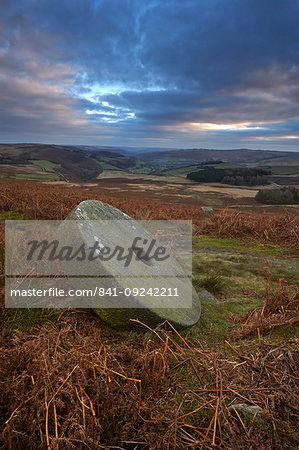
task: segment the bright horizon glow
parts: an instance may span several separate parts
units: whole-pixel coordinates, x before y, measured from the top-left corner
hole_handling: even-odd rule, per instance
[[[205,123],[197,123],[191,122],[189,126],[194,127],[203,130],[252,130],[256,130],[265,129],[265,127],[257,126],[251,126],[251,123],[247,122],[238,123],[232,124],[227,124]]]

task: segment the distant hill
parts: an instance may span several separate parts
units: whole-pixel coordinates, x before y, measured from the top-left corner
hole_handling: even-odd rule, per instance
[[[79,146],[71,145],[65,145],[62,147],[67,148],[73,150],[77,150],[81,151],[81,150],[89,152],[97,152],[102,154],[107,153],[105,154],[117,153],[124,156],[130,154],[132,154],[131,155],[135,153],[134,151],[129,151],[125,148],[106,146],[98,146],[78,145]]]
[[[191,170],[179,169],[188,166],[197,166],[204,163],[217,164],[221,168],[232,166],[265,166],[269,167],[278,166],[274,174],[282,175],[290,173],[292,166],[299,166],[299,152],[268,151],[243,149],[227,150],[201,149],[189,149],[173,150],[169,149],[152,151],[146,147],[142,153],[141,149],[101,146],[90,146],[58,145],[22,143],[20,144],[0,144],[0,176],[54,181],[61,179],[68,181],[83,182],[89,181],[96,177],[104,170],[122,170],[132,173],[156,173],[162,175],[167,175],[166,170],[177,168],[182,173],[187,173]],[[283,171],[285,166],[289,166],[288,171]],[[291,171],[295,176],[298,171]]]
[[[77,181],[85,181],[93,177],[99,173],[100,168],[98,162],[90,157],[85,151],[76,151],[65,148],[61,146],[53,145],[31,144],[7,144],[5,145],[0,145],[0,164],[15,166],[18,165],[34,165],[35,160],[42,168],[40,161],[44,161],[53,163],[57,166],[51,171],[60,174],[68,180]]]
[[[299,164],[299,152],[295,152],[260,150],[241,149],[227,150],[201,149],[183,149],[181,150],[149,152],[139,154],[140,159],[141,159],[148,163],[153,162],[161,168],[166,168],[183,167],[189,165],[193,165],[213,160],[220,160],[226,163],[230,163],[236,165],[286,165]]]
[[[44,180],[52,180],[63,179],[67,181],[84,182],[89,181],[101,173],[105,169],[123,170],[141,172],[143,171],[148,172],[152,169],[147,167],[145,163],[135,156],[131,154],[126,155],[121,149],[108,147],[72,146],[66,146],[42,144],[0,144],[0,175],[5,176],[8,174],[13,177],[22,178],[30,178]]]

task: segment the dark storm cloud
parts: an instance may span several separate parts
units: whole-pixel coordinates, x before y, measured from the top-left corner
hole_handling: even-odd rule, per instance
[[[74,142],[85,137],[91,143],[131,144],[137,139],[146,145],[159,139],[175,145],[203,145],[214,146],[224,139],[232,145],[245,140],[249,146],[262,138],[277,139],[278,146],[289,143],[288,139],[282,143],[283,136],[297,135],[299,112],[299,3],[292,0],[167,0],[51,0],[25,0],[21,2],[2,1],[0,36],[0,82],[2,86],[0,97],[0,117],[4,139],[14,140],[14,136],[36,136],[39,140],[56,134],[61,139]],[[220,129],[217,125],[230,125],[232,129]],[[214,128],[203,124],[216,124]]]
[[[150,10],[144,18],[143,32],[145,36],[142,60],[147,62],[158,74],[163,73],[180,83],[190,81],[196,85],[214,88],[230,86],[244,74],[265,66],[270,66],[278,61],[283,65],[289,65],[298,64],[299,48],[294,44],[299,42],[299,30],[297,23],[299,8],[298,2],[278,0],[270,1],[238,0],[236,1],[224,1],[198,2],[186,7],[183,1],[170,11],[165,1],[164,6]],[[158,28],[172,31],[170,39],[162,39],[157,32]]]

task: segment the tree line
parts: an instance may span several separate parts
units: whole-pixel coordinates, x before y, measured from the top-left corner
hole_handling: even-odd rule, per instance
[[[274,189],[267,189],[259,190],[255,198],[259,203],[268,204],[299,204],[299,189],[294,186],[286,186],[279,189],[278,188]]]
[[[271,175],[271,171],[267,169],[257,168],[227,168],[223,169],[210,167],[206,167],[205,169],[187,174],[187,178],[199,182],[217,182],[234,185],[264,185],[269,183],[266,177],[267,175]]]

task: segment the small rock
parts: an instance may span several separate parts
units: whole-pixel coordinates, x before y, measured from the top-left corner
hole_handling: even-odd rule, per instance
[[[197,293],[200,300],[216,300],[213,294],[212,295],[209,291],[205,290],[202,290]]]
[[[264,410],[258,406],[250,405],[243,403],[239,403],[241,404],[236,404],[232,405],[228,408],[230,412],[232,412],[236,411],[241,413],[246,417],[250,419],[260,419],[264,414]]]
[[[202,211],[208,214],[208,215],[212,217],[214,216],[214,212],[213,208],[209,207],[201,207]]]

